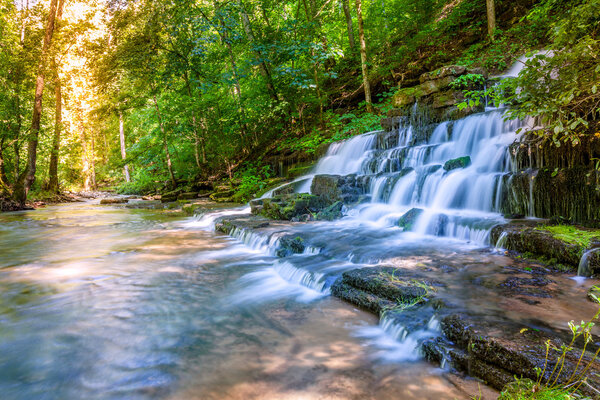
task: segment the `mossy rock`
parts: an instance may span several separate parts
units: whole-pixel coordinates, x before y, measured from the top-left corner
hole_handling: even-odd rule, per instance
[[[406,213],[398,220],[397,225],[405,231],[410,231],[415,223],[419,217],[423,214],[424,210],[417,208],[413,208]]]
[[[330,221],[341,218],[343,214],[342,210],[344,206],[343,202],[338,201],[333,204],[317,214],[316,216],[316,220],[321,220]]]
[[[471,165],[471,160],[470,156],[463,156],[465,157],[461,157],[454,159],[449,160],[443,165],[444,170],[449,171],[456,169],[463,168],[465,168]]]
[[[296,194],[277,195],[271,198],[262,199],[262,207],[254,207],[257,213],[268,218],[278,220],[291,220],[307,214],[310,215],[316,214],[325,208],[330,205],[323,197],[304,193]]]
[[[279,246],[275,254],[279,257],[286,257],[295,254],[299,254],[304,252],[305,248],[304,239],[299,236],[294,237],[284,237],[280,238],[279,242]]]

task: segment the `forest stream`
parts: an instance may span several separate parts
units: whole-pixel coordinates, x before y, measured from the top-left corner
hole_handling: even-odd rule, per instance
[[[245,242],[213,232],[211,224],[215,213],[202,217],[173,217],[157,211],[98,205],[96,201],[0,215],[0,319],[0,391],[3,399],[384,399],[465,399],[481,390],[486,394],[491,390],[423,361],[409,335],[395,337],[398,328],[377,324],[377,318],[329,295],[327,288],[313,288],[295,274],[285,273],[265,244],[246,238]],[[498,279],[510,266],[511,260],[490,250],[480,250],[453,242],[421,244],[408,242],[394,250],[404,254],[404,266],[418,268],[425,259],[428,264],[442,263],[449,269],[462,263],[464,272],[447,277],[446,296],[487,314],[506,313],[509,305],[515,322],[522,318],[523,307],[515,307],[518,301],[481,286],[477,281]],[[353,243],[352,231],[364,245],[363,260],[368,252],[382,249],[374,245],[386,239],[386,232],[340,223],[307,224],[316,237],[346,237],[337,243]],[[585,288],[569,278],[556,277],[566,295],[548,308],[542,304],[545,323],[561,325],[570,315],[576,295],[580,298]],[[327,261],[315,250],[294,256],[333,272],[352,261]],[[437,330],[434,316],[427,329],[433,332]],[[442,278],[443,268],[430,273]],[[584,314],[591,307],[579,307],[578,313]]]

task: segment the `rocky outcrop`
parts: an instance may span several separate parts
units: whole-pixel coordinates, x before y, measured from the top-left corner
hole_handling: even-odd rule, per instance
[[[537,381],[536,368],[543,372],[543,381],[556,381],[560,384],[566,383],[579,364],[578,360],[583,350],[576,347],[567,353],[561,372],[552,375],[560,354],[553,347],[560,348],[561,342],[557,337],[551,342],[552,346],[547,356],[545,343],[548,338],[538,331],[521,329],[517,326],[508,324],[504,321],[489,321],[460,314],[451,314],[442,319],[441,325],[444,336],[425,341],[422,346],[426,359],[435,362],[448,362],[455,368],[483,380],[489,385],[499,390],[516,377],[528,378]],[[600,370],[600,365],[596,362],[591,362],[590,372],[586,374],[592,386],[597,387],[600,382],[597,374]],[[581,365],[587,365],[594,356],[590,353],[584,353]],[[588,395],[593,394],[592,390],[582,386],[581,391]]]
[[[501,212],[508,214],[515,214],[534,215],[540,218],[546,218],[561,217],[572,222],[587,223],[593,223],[600,220],[600,172],[583,168],[570,168],[553,170],[546,169],[523,171],[506,175],[503,179]]]
[[[600,247],[600,231],[591,230],[581,227],[575,229],[573,234],[576,240],[570,240],[564,235],[557,235],[537,223],[519,222],[511,223],[494,227],[491,233],[491,241],[498,246],[506,249],[528,254],[551,265],[560,264],[569,268],[575,272],[578,268],[582,257],[589,249]],[[600,257],[593,256],[588,261],[589,275],[600,275]],[[589,240],[583,240],[584,233]],[[595,237],[596,231],[599,236]]]
[[[406,213],[398,220],[397,225],[401,228],[406,231],[410,231],[417,220],[423,213],[423,210],[418,208],[413,208]]]
[[[483,111],[483,107],[481,106],[460,111],[456,106],[456,104],[463,102],[464,98],[463,92],[458,88],[453,87],[452,83],[459,77],[466,74],[476,74],[485,75],[484,70],[474,69],[468,69],[463,66],[454,65],[446,66],[434,71],[425,73],[420,76],[418,84],[401,88],[393,95],[392,102],[395,108],[404,109],[410,107],[416,103],[422,106],[427,105],[431,107],[439,120],[461,118],[473,112]]]
[[[360,196],[366,193],[365,177],[359,177],[356,175],[348,175],[344,176],[336,175],[316,175],[313,179],[311,187],[311,193],[318,196],[322,197],[326,202],[330,203],[341,202],[345,204],[350,204],[355,203],[359,200]]]

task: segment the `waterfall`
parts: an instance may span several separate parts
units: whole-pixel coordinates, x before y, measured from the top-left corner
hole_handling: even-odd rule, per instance
[[[594,253],[599,252],[600,252],[600,248],[594,248],[584,253],[580,260],[580,261],[577,272],[577,276],[584,277],[591,277],[592,273],[590,267],[589,269],[590,258]]]
[[[306,183],[299,191],[309,191],[311,178],[317,174],[349,175],[354,174],[366,177],[367,187],[372,200],[369,204],[358,206],[353,215],[363,220],[393,222],[404,213],[414,208],[419,209],[419,216],[411,225],[411,230],[422,235],[445,236],[482,244],[487,244],[491,227],[503,220],[500,214],[503,176],[510,172],[513,164],[508,147],[521,136],[516,132],[528,128],[527,122],[516,120],[505,120],[504,109],[495,109],[483,113],[472,115],[454,122],[447,121],[430,127],[414,126],[409,118],[400,119],[399,128],[392,132],[372,132],[332,145],[326,155],[320,160]]]

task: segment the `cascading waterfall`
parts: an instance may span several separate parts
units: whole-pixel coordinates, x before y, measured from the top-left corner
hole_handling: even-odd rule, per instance
[[[511,171],[511,158],[507,147],[519,137],[516,130],[528,128],[528,121],[504,120],[504,110],[497,109],[473,115],[457,121],[440,123],[428,134],[414,134],[418,127],[412,126],[408,119],[404,119],[397,130],[391,133],[372,132],[332,145],[326,156],[319,161],[311,176],[318,174],[346,175],[357,174],[367,182],[368,193],[371,197],[371,204],[359,206],[358,218],[374,221],[394,222],[405,212],[414,208],[420,209],[420,215],[410,230],[422,235],[447,236],[482,244],[488,240],[490,228],[502,219],[499,213],[501,201],[502,177]],[[466,165],[453,169],[444,167],[447,162],[462,158]],[[310,186],[309,180],[297,191],[308,191]]]

